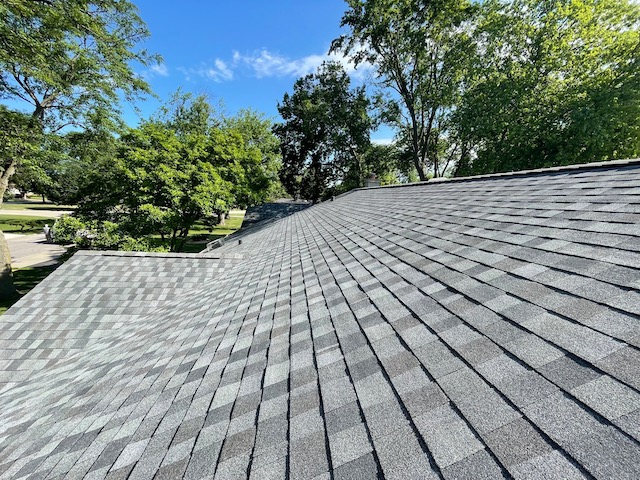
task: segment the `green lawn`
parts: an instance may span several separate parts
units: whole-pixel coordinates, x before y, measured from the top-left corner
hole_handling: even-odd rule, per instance
[[[238,230],[241,226],[244,218],[244,211],[233,211],[229,219],[225,220],[225,225],[217,225],[213,227],[202,221],[196,222],[190,230],[185,244],[181,250],[184,253],[198,253],[205,249],[207,244],[212,241],[226,236],[231,234]],[[163,242],[157,234],[149,239],[153,246],[169,245],[167,239]]]
[[[45,211],[49,210],[58,211],[71,211],[75,210],[76,206],[64,205],[58,205],[50,203],[45,203],[30,201],[4,201],[0,210],[35,210],[39,211],[41,210]]]
[[[27,267],[15,270],[13,271],[14,283],[20,295],[14,299],[8,300],[0,301],[0,315],[2,314],[22,296],[32,289],[52,272],[58,265],[53,266],[33,267]]]
[[[7,233],[14,233],[29,234],[42,232],[42,230],[45,224],[49,224],[49,226],[54,226],[55,218],[40,217],[32,216],[8,215],[0,214],[0,231]]]

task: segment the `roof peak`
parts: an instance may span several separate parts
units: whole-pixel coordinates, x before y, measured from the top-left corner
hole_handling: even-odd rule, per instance
[[[599,169],[626,166],[640,165],[640,157],[633,159],[625,159],[560,166],[507,172],[470,176],[449,178],[441,177],[423,181],[401,184],[367,187],[363,187],[346,192],[342,195],[361,190],[365,190],[385,188],[395,188],[446,182],[453,182],[483,180],[495,178],[516,177],[537,174],[543,174],[570,171]]]

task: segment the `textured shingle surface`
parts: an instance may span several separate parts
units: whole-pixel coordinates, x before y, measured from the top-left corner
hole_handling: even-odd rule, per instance
[[[181,259],[107,256],[75,256],[0,319],[2,372],[7,382],[0,396],[0,478],[258,478],[501,478],[640,478],[640,165],[614,166],[357,191],[238,236],[215,251],[218,259],[187,256]],[[22,379],[10,380],[13,371],[27,372]]]
[[[180,254],[112,253],[81,251],[26,297],[17,303],[0,321],[0,393],[26,379],[32,372],[47,368],[77,352],[81,353],[95,340],[102,341],[122,327],[123,322],[131,324],[163,304],[210,281],[237,262],[233,255],[222,258],[197,258],[193,255]]]

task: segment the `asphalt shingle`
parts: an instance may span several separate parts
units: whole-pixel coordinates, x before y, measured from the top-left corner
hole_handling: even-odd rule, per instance
[[[310,208],[280,208],[277,221],[258,220],[216,249],[200,254],[78,253],[0,318],[0,478],[326,478],[638,478],[640,449],[640,162],[632,162],[361,190]]]

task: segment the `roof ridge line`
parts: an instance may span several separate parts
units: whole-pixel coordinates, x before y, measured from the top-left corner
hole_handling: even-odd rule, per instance
[[[623,159],[598,162],[576,164],[525,170],[496,173],[461,177],[443,177],[433,178],[429,180],[408,183],[356,188],[335,197],[336,199],[357,191],[390,188],[397,188],[437,183],[482,180],[497,178],[524,176],[534,174],[542,174],[568,171],[585,170],[625,166],[640,165],[640,158],[634,158],[630,159]]]

